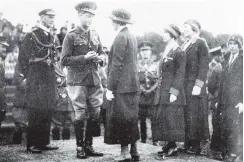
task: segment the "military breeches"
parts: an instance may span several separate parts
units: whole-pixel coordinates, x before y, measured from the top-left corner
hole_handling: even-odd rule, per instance
[[[72,103],[72,105],[75,111],[75,120],[83,120],[88,118],[93,119],[98,119],[100,114],[100,106],[102,105],[103,101],[103,90],[101,85],[97,85],[99,86],[68,86],[68,93]]]

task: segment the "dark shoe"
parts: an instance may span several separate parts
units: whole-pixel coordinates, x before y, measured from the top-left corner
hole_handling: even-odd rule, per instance
[[[27,150],[28,153],[39,154],[43,153],[41,152],[43,151],[34,146],[30,146],[32,147],[28,147]]]
[[[51,146],[46,146],[48,145],[41,147],[40,150],[47,151],[55,150],[59,149],[59,147]]]
[[[141,140],[141,143],[146,143],[146,140]]]
[[[173,147],[175,148],[170,148],[168,152],[165,156],[166,157],[176,156],[179,151],[177,147]]]
[[[137,162],[141,160],[139,155],[137,156],[131,156],[131,161],[133,162]]]
[[[22,139],[22,135],[23,133],[21,129],[22,128],[16,128],[14,132],[13,139],[13,144],[21,144]]]
[[[169,143],[171,142],[167,143],[168,144],[161,149],[163,150],[158,152],[158,156],[164,156],[165,154],[169,154],[168,153],[171,148],[175,148],[176,147],[175,143]]]
[[[88,156],[101,157],[103,156],[103,153],[96,152],[93,148],[92,146],[88,146],[86,149],[86,155]]]
[[[70,138],[70,129],[68,128],[64,128],[62,132],[62,139],[65,140],[69,140]]]
[[[214,153],[213,159],[220,160],[221,162],[224,158],[222,154],[223,153],[216,153],[215,155]]]
[[[60,128],[56,127],[55,126],[52,130],[52,136],[53,140],[60,140]]]
[[[77,158],[80,159],[86,159],[87,157],[87,155],[84,149],[85,148],[78,147],[77,150]]]
[[[190,147],[190,148],[186,150],[187,155],[188,154],[191,154],[200,155],[201,149],[200,148],[196,148]]]

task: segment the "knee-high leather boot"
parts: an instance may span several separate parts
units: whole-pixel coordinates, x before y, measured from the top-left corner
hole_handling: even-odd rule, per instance
[[[103,156],[103,153],[100,153],[94,150],[93,145],[93,135],[92,130],[94,126],[94,122],[90,119],[87,121],[86,136],[86,140],[85,138],[86,144],[86,152],[87,156],[92,156],[99,157]]]
[[[86,151],[85,140],[86,125],[86,121],[76,120],[74,123],[75,134],[76,136],[77,152],[77,158],[82,159],[86,159],[87,157]]]

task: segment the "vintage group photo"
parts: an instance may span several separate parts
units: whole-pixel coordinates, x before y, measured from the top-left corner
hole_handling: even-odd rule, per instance
[[[243,21],[242,8],[244,4],[243,0],[195,0],[144,0],[140,1],[120,0],[48,0],[1,0],[0,5],[0,162],[139,162],[156,162],[160,161],[171,162],[243,162],[243,156]]]

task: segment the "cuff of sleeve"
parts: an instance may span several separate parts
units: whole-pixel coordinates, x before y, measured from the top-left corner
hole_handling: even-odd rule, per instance
[[[200,87],[201,89],[203,87],[204,83],[204,81],[197,79],[196,78],[195,85]]]
[[[179,94],[179,90],[175,89],[176,88],[171,87],[169,93],[174,94],[172,95],[178,96]]]

